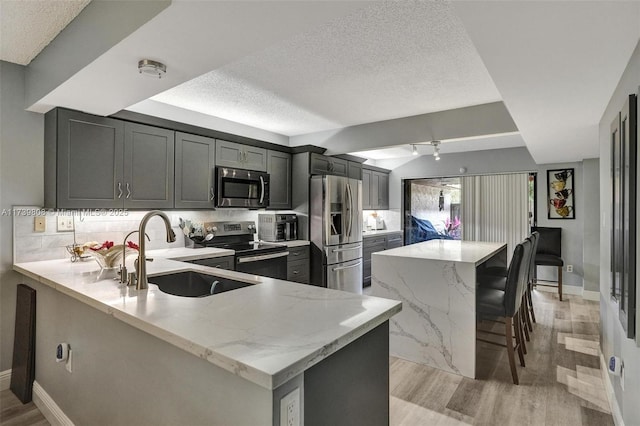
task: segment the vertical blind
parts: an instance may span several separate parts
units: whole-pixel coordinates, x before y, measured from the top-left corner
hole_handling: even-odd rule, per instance
[[[529,233],[528,210],[528,173],[515,174],[476,176],[462,177],[461,192],[461,216],[463,227],[463,240],[498,242],[506,242],[509,262],[516,244],[522,241]]]

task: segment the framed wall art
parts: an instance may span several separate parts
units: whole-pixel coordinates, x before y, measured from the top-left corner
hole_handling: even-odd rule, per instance
[[[556,169],[547,171],[547,177],[548,219],[575,219],[576,210],[575,212],[574,173],[574,168]]]

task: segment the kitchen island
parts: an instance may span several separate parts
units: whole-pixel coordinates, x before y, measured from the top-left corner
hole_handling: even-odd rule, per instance
[[[506,266],[507,257],[506,244],[502,243],[443,240],[432,240],[372,254],[372,295],[403,301],[403,311],[390,320],[390,351],[391,355],[475,379],[476,315],[475,285],[477,272],[487,266]]]
[[[298,388],[299,414],[306,424],[332,424],[339,415],[351,420],[365,410],[372,413],[371,424],[383,424],[388,421],[388,375],[380,374],[380,368],[388,368],[388,319],[401,309],[400,302],[348,293],[230,271],[215,269],[157,257],[148,267],[150,287],[144,290],[124,286],[99,270],[94,262],[69,263],[68,259],[15,264],[13,269],[25,276],[24,282],[37,290],[36,389],[42,389],[75,424],[187,424],[280,425],[280,399]],[[181,297],[163,293],[153,282],[153,276],[188,270],[200,271],[254,285],[206,297]],[[54,360],[56,344],[68,342],[73,352],[72,374]],[[360,395],[345,395],[356,387],[362,388]]]

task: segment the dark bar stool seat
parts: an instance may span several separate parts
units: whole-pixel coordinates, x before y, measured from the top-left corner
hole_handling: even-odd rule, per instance
[[[521,316],[521,305],[529,274],[532,245],[531,240],[527,239],[523,242],[518,244],[515,249],[508,270],[506,277],[495,277],[503,282],[503,290],[482,286],[478,286],[476,290],[476,308],[479,319],[504,319],[505,329],[505,344],[479,338],[477,340],[506,347],[513,381],[516,386],[519,382],[515,362],[515,353],[517,351],[521,366],[525,367],[524,352],[524,343]],[[484,332],[478,328],[477,332]],[[492,335],[497,333],[488,332]]]
[[[562,232],[562,228],[542,227],[535,227],[531,230],[539,233],[538,244],[534,260],[536,266],[546,266],[557,267],[558,279],[557,284],[559,299],[562,302],[562,272],[564,264],[561,252]],[[535,274],[534,285],[548,286],[547,281],[537,280],[537,270]]]

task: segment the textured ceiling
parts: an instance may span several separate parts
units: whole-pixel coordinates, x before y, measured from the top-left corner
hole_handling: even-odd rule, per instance
[[[27,0],[0,0],[0,60],[27,66],[82,10],[91,0],[61,0],[49,1]]]
[[[501,98],[465,30],[448,2],[376,2],[321,26],[297,35],[154,96],[153,100],[290,136],[364,123],[451,109],[497,101]]]

